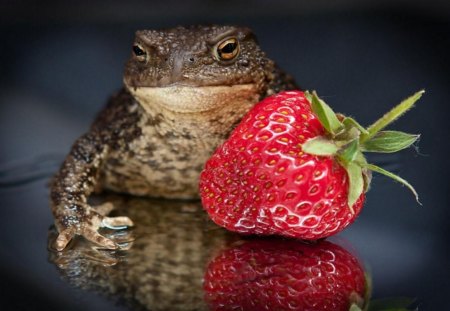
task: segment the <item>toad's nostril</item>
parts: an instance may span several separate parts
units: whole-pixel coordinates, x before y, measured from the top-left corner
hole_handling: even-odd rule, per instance
[[[195,60],[195,58],[194,57],[190,57],[189,60],[190,62],[194,62]]]

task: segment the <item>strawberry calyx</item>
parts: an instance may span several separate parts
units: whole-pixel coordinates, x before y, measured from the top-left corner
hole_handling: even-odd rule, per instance
[[[406,180],[376,165],[368,163],[363,152],[393,153],[409,147],[417,141],[420,136],[397,131],[384,131],[382,130],[396,120],[406,112],[411,109],[425,91],[421,90],[404,100],[371,125],[365,128],[352,118],[334,112],[323,100],[319,98],[316,92],[305,92],[305,96],[311,104],[311,108],[318,118],[325,130],[325,135],[312,138],[306,141],[302,146],[303,151],[310,154],[320,156],[332,156],[346,169],[349,180],[348,203],[350,210],[354,213],[353,206],[362,193],[369,190],[371,179],[371,172],[380,173],[408,187],[414,195],[417,202],[421,205],[416,190]]]

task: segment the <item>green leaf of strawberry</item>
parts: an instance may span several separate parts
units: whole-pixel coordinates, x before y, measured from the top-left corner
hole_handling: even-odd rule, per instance
[[[302,145],[302,147],[303,151],[311,154],[323,156],[334,156],[340,149],[340,147],[333,140],[327,139],[323,137],[316,137],[311,139],[310,139]]]
[[[351,162],[344,164],[345,169],[346,168],[349,179],[349,184],[348,201],[348,205],[354,215],[353,206],[364,191],[364,182],[362,170],[360,166],[353,162]]]
[[[375,172],[379,173],[388,177],[406,186],[413,193],[415,197],[417,202],[420,204],[419,198],[418,194],[412,185],[408,182],[402,178],[386,170],[372,164],[366,164],[363,166],[368,169]]]
[[[350,141],[347,145],[342,148],[342,151],[339,155],[339,159],[346,164],[354,162],[354,161],[359,153],[359,143],[358,139],[353,139],[355,140]]]
[[[335,135],[342,129],[343,125],[339,120],[336,115],[330,107],[322,100],[317,96],[316,92],[313,92],[311,97],[312,101],[311,103],[312,109],[319,119],[321,123],[328,132]]]
[[[371,171],[383,174],[407,186],[417,198],[417,193],[409,183],[394,174],[367,162],[362,152],[369,151],[393,152],[406,148],[417,140],[417,136],[394,131],[381,131],[414,105],[415,101],[422,95],[421,91],[403,101],[367,129],[351,118],[336,114],[315,92],[287,91],[267,98],[256,105],[243,119],[228,139],[207,162],[200,178],[200,192],[204,208],[216,223],[230,230],[250,234],[277,234],[304,239],[314,240],[336,234],[354,221],[361,209],[365,199],[365,193],[370,187]]]
[[[365,152],[394,153],[409,147],[419,139],[420,135],[416,135],[395,131],[380,131],[371,138],[363,143],[362,150]]]

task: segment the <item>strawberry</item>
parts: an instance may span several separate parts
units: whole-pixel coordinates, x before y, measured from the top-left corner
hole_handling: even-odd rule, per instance
[[[419,92],[405,100],[368,128],[364,128],[352,118],[336,114],[314,93],[295,91],[286,91],[265,99],[254,107],[206,163],[200,177],[200,192],[204,208],[215,223],[232,231],[248,234],[280,235],[309,240],[314,240],[336,234],[352,223],[361,211],[371,179],[371,171],[381,173],[402,183],[412,190],[418,201],[417,194],[411,185],[401,178],[366,161],[363,152],[395,152],[410,146],[417,140],[418,136],[395,131],[380,131],[414,105],[424,91]]]
[[[243,311],[252,310],[331,310],[336,311],[361,310],[367,302],[370,289],[366,284],[364,270],[357,258],[343,248],[328,241],[324,241],[311,245],[306,244],[292,240],[253,240],[245,241],[221,252],[208,264],[204,278],[204,290],[205,300],[211,310],[239,310]]]

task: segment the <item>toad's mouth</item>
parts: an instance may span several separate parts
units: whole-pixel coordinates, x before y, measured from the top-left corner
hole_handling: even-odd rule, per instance
[[[259,99],[259,93],[255,84],[238,84],[240,85],[222,86],[196,86],[174,85],[162,87],[127,87],[131,93],[146,110],[153,113],[158,112],[158,108],[172,111],[178,113],[199,113],[218,109],[222,107],[228,107],[231,105],[238,107],[246,106],[255,104]]]

